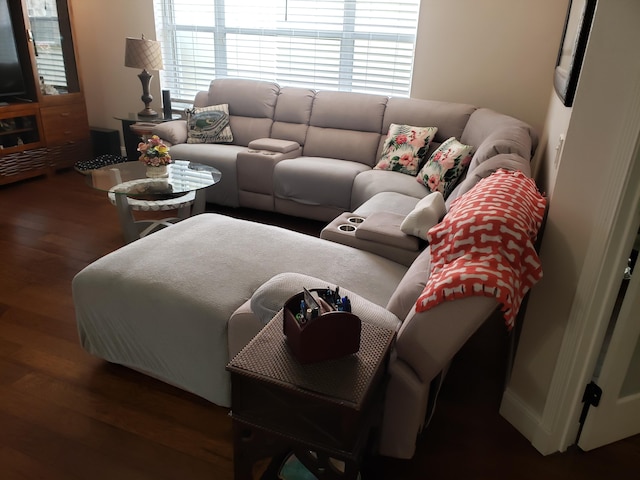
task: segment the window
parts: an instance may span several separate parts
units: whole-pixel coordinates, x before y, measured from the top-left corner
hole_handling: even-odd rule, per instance
[[[403,96],[409,95],[420,0],[400,0],[394,3],[376,0],[154,0],[158,40],[162,42],[164,69],[161,73],[163,88],[169,89],[177,103],[190,103],[198,90],[207,90],[212,79],[231,76],[269,80],[284,86],[303,86],[315,88]]]

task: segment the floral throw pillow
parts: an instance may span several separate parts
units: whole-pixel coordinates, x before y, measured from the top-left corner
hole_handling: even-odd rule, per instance
[[[420,127],[396,124],[391,123],[388,134],[383,146],[381,157],[374,169],[397,171],[414,176],[417,174],[421,164],[426,156],[427,151],[430,144],[437,131],[437,127]]]
[[[228,104],[223,104],[205,107],[196,107],[186,110],[187,122],[187,143],[229,143],[233,142],[233,137],[229,122]]]
[[[452,136],[441,144],[433,153],[417,175],[417,181],[424,184],[431,192],[441,192],[446,199],[456,185],[461,176],[470,162],[473,152],[473,146],[463,144]]]

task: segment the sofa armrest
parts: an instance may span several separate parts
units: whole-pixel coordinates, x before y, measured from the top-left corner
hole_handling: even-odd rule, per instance
[[[397,337],[396,350],[398,357],[409,365],[416,373],[422,382],[428,383],[446,368],[455,355],[477,329],[495,312],[499,305],[495,297],[473,296],[444,302],[425,312],[416,313],[415,308],[409,314],[404,321]]]
[[[187,143],[187,124],[186,120],[174,120],[172,121],[166,122],[159,124],[153,128],[153,134],[158,136],[162,139],[167,141],[172,145],[183,143]]]
[[[238,189],[241,191],[273,196],[273,175],[275,165],[282,160],[299,157],[303,150],[297,142],[274,139],[264,138],[255,140],[249,143],[249,150],[238,154],[236,159],[237,179]]]
[[[288,153],[299,150],[300,146],[298,142],[271,138],[262,138],[251,141],[248,145],[249,150],[258,150],[263,151],[262,153],[274,152],[275,153]]]

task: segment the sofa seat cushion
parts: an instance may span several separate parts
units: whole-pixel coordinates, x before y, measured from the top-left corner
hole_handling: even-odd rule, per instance
[[[268,225],[241,220],[215,214],[200,214],[127,245],[101,258],[77,274],[73,281],[73,295],[81,343],[87,351],[106,360],[134,368],[223,406],[230,405],[230,386],[225,367],[228,361],[227,322],[235,310],[250,298],[263,283],[277,274],[290,271],[307,274],[344,287],[380,306],[385,305],[407,268],[369,253],[307,235]]]
[[[366,217],[377,212],[389,212],[398,214],[406,217],[416,206],[420,200],[415,197],[395,192],[380,192],[372,197],[352,212],[357,216]]]
[[[277,198],[291,200],[302,204],[331,206],[348,211],[351,203],[351,193],[354,180],[359,173],[370,170],[368,166],[355,162],[327,158],[309,157],[301,157],[281,161],[274,167],[274,193]]]
[[[375,195],[382,192],[395,192],[411,196],[420,199],[431,192],[423,185],[416,181],[416,177],[397,172],[382,170],[372,170],[361,172],[354,180],[353,187],[351,207],[351,211],[354,211],[364,203]]]

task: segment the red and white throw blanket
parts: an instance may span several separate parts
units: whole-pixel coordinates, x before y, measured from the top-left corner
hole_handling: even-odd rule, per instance
[[[416,304],[416,310],[421,313],[444,301],[473,296],[483,296],[496,297],[501,304],[507,328],[511,329],[523,298],[527,292],[542,276],[541,263],[533,245],[544,215],[546,200],[538,191],[534,181],[521,172],[501,169],[481,180],[468,192],[454,201],[442,222],[435,226],[427,233],[432,255],[432,270],[426,285]]]

